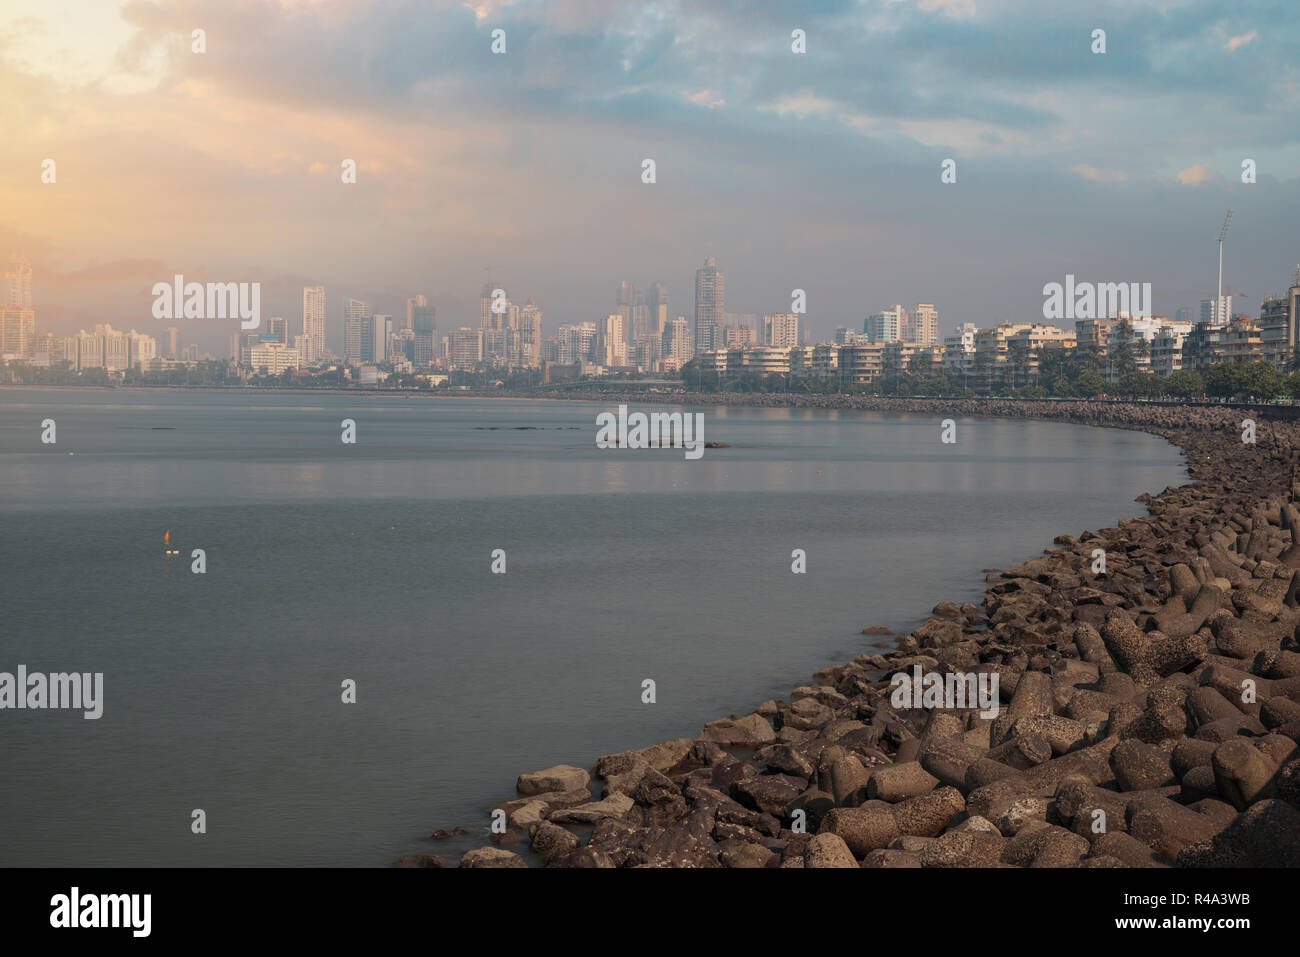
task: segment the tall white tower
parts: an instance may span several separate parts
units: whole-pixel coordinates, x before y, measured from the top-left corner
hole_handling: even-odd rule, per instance
[[[304,361],[319,361],[325,357],[326,305],[325,289],[322,285],[303,288],[303,337],[310,345],[312,352],[311,356],[304,356]]]

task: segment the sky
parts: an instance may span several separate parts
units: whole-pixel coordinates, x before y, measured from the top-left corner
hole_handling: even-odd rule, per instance
[[[223,355],[237,321],[153,319],[154,282],[261,282],[263,318],[283,314],[299,332],[302,285],[326,285],[331,346],[341,349],[344,300],[362,298],[378,313],[405,314],[405,298],[422,292],[437,309],[438,332],[478,323],[480,289],[487,280],[544,308],[546,335],[563,322],[597,321],[613,309],[619,280],[667,285],[670,315],[694,316],[694,270],[711,256],[724,271],[730,313],[788,312],[793,289],[804,289],[814,342],[891,304],[935,303],[943,333],[964,322],[1042,321],[1043,285],[1063,281],[1150,282],[1157,314],[1214,294],[1218,236],[1227,208],[1235,211],[1223,258],[1237,313],[1254,314],[1263,295],[1283,293],[1300,258],[1300,2],[897,0],[623,2],[619,0],[482,0],[468,3],[395,0],[6,0],[0,32],[0,254],[23,252],[33,263],[37,329],[68,334],[102,321],[155,334],[179,323],[182,339]],[[356,183],[343,183],[342,163],[356,161]],[[655,160],[655,183],[642,182],[643,160]],[[1244,160],[1254,160],[1257,182],[1242,183]],[[942,163],[955,161],[956,182],[941,182]],[[505,53],[493,53],[493,30],[505,30]],[[806,35],[806,53],[792,52],[793,30]],[[1105,30],[1105,53],[1092,53],[1096,29]],[[205,52],[193,52],[193,30],[204,30]],[[56,181],[41,182],[52,158]]]

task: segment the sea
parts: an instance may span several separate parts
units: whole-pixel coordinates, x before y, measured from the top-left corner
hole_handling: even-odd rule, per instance
[[[1056,535],[1097,529],[1146,512],[1134,497],[1188,481],[1180,450],[1154,435],[1055,423],[958,418],[948,445],[938,416],[766,408],[702,407],[705,441],[728,444],[691,461],[681,449],[597,448],[597,415],[615,407],[594,401],[499,400],[384,393],[0,388],[0,672],[103,674],[99,718],[75,709],[0,709],[0,866],[386,866],[405,854],[454,854],[488,842],[491,805],[513,797],[518,774],[699,733],[704,723],[788,694],[818,670],[882,648],[864,627],[910,630],[941,600],[981,600],[985,571],[1034,558]],[[435,829],[464,832],[435,841]]]

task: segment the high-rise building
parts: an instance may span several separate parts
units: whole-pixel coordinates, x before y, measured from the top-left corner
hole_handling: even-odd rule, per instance
[[[428,305],[426,297],[422,294],[407,299],[406,315],[404,324],[394,329],[394,331],[413,330],[414,326],[414,310],[419,307],[425,307]]]
[[[571,365],[575,363],[592,361],[594,346],[598,339],[598,330],[596,324],[588,322],[579,324],[564,324],[557,329],[555,360],[558,364]]]
[[[768,314],[762,317],[763,331],[762,345],[780,348],[788,348],[799,344],[799,318],[797,314],[789,313]]]
[[[24,257],[14,254],[10,259],[6,271],[6,294],[4,302],[0,304],[0,356],[13,359],[27,359],[35,343],[35,315],[32,305],[32,267]]]
[[[863,332],[869,342],[887,342],[900,341],[907,314],[905,308],[900,304],[891,309],[887,309],[871,315],[864,321]]]
[[[1257,324],[1260,330],[1260,337],[1265,347],[1266,358],[1281,371],[1289,371],[1300,356],[1300,279],[1300,266],[1297,266],[1292,283],[1285,296],[1270,296],[1263,299]]]
[[[976,347],[977,326],[972,323],[963,323],[957,327],[953,335],[945,337],[943,355],[943,373],[952,378],[969,376],[972,372]]]
[[[666,287],[660,282],[654,282],[646,296],[646,304],[649,314],[649,334],[661,339],[668,324],[668,295]]]
[[[503,329],[506,323],[506,317],[509,301],[504,289],[500,284],[494,281],[489,281],[483,285],[480,297],[480,328],[487,329]],[[501,298],[495,298],[493,294],[497,290],[501,290]]]
[[[179,332],[178,328],[174,327],[170,327],[166,330],[168,346],[167,353],[167,358],[174,360],[179,359],[180,355]]]
[[[261,375],[279,375],[288,369],[297,367],[299,361],[298,352],[277,339],[259,341],[248,348],[247,365],[254,373]]]
[[[530,298],[525,304],[519,314],[516,342],[517,348],[513,363],[519,367],[534,368],[540,366],[541,358],[543,312]]]
[[[287,323],[283,317],[271,317],[268,321],[267,332],[273,339],[287,346],[289,341]]]
[[[717,349],[721,343],[725,312],[725,277],[713,258],[708,258],[696,274],[695,303],[695,337],[694,348],[696,352]]]
[[[484,330],[462,327],[449,333],[447,355],[449,367],[453,369],[473,370],[483,358],[482,349]]]
[[[14,306],[0,306],[0,356],[9,359],[26,359],[31,349],[35,338],[34,309]]]
[[[434,362],[434,344],[436,340],[435,308],[424,304],[408,306],[413,337],[412,363],[417,367],[426,368]],[[420,295],[419,299],[425,299]]]
[[[308,345],[308,353],[303,355],[303,361],[307,363],[321,362],[326,357],[326,302],[325,289],[322,285],[303,288],[303,335]]]
[[[7,294],[3,305],[10,308],[25,309],[33,309],[32,292],[32,268],[26,257],[12,253],[6,271]]]
[[[388,361],[388,342],[393,329],[394,322],[392,315],[382,314],[376,314],[370,318],[370,336],[369,349],[363,349],[363,360],[375,363]]]
[[[939,340],[938,324],[939,320],[937,311],[933,304],[921,303],[916,308],[909,316],[908,324],[910,336],[902,336],[907,341],[922,344],[937,344]]]
[[[349,299],[345,302],[344,317],[344,359],[354,363],[366,361],[367,342],[373,344],[373,329],[370,322],[371,316],[368,305],[364,301]]]
[[[617,367],[626,366],[628,360],[626,343],[623,333],[624,329],[623,316],[617,313],[612,313],[606,317],[602,324],[600,352],[602,364],[607,367]]]
[[[1213,298],[1201,299],[1200,304],[1200,321],[1213,326],[1224,326],[1232,320],[1232,297],[1227,294],[1217,299]]]
[[[678,316],[666,327],[662,337],[661,356],[664,360],[670,360],[679,364],[686,362],[693,353],[693,342],[688,320],[683,316]]]

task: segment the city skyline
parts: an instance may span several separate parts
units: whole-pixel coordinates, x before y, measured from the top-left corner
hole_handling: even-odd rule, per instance
[[[1289,211],[1300,197],[1300,134],[1288,120],[1300,99],[1291,49],[1295,10],[1245,2],[1226,13],[1193,1],[1147,11],[1114,4],[1032,23],[1010,2],[832,4],[790,15],[761,5],[611,5],[598,29],[571,3],[402,5],[390,18],[371,6],[193,4],[184,10],[84,5],[84,17],[55,19],[24,1],[0,45],[0,83],[11,128],[24,129],[24,146],[0,159],[0,248],[24,250],[45,282],[39,304],[43,326],[67,334],[101,321],[165,335],[147,316],[151,283],[182,273],[202,281],[261,282],[265,315],[294,316],[302,286],[323,285],[397,317],[417,289],[437,305],[440,330],[472,325],[476,287],[496,274],[546,307],[548,326],[604,319],[611,278],[666,285],[671,316],[695,317],[685,294],[701,261],[713,256],[728,273],[727,308],[739,314],[777,313],[796,287],[807,291],[806,326],[816,340],[895,302],[938,302],[942,336],[964,321],[983,326],[1031,314],[1044,284],[1068,273],[1153,283],[1156,313],[1171,314],[1214,293],[1215,235],[1225,207],[1239,211],[1225,249],[1225,280],[1253,313],[1294,265]],[[229,330],[195,330],[205,348],[218,352]],[[1108,29],[1108,53],[1088,50],[1096,20]],[[342,351],[341,312],[332,311],[330,349]],[[202,20],[207,50],[191,52],[190,32]],[[491,30],[507,30],[507,52],[491,54]],[[791,52],[793,28],[807,31],[807,53]],[[1257,183],[1240,182],[1244,159],[1258,164]],[[944,159],[956,160],[956,183],[939,180]],[[644,158],[657,161],[656,182],[641,182]],[[43,160],[57,162],[57,181],[41,182]],[[356,183],[340,180],[344,161],[356,162]]]

